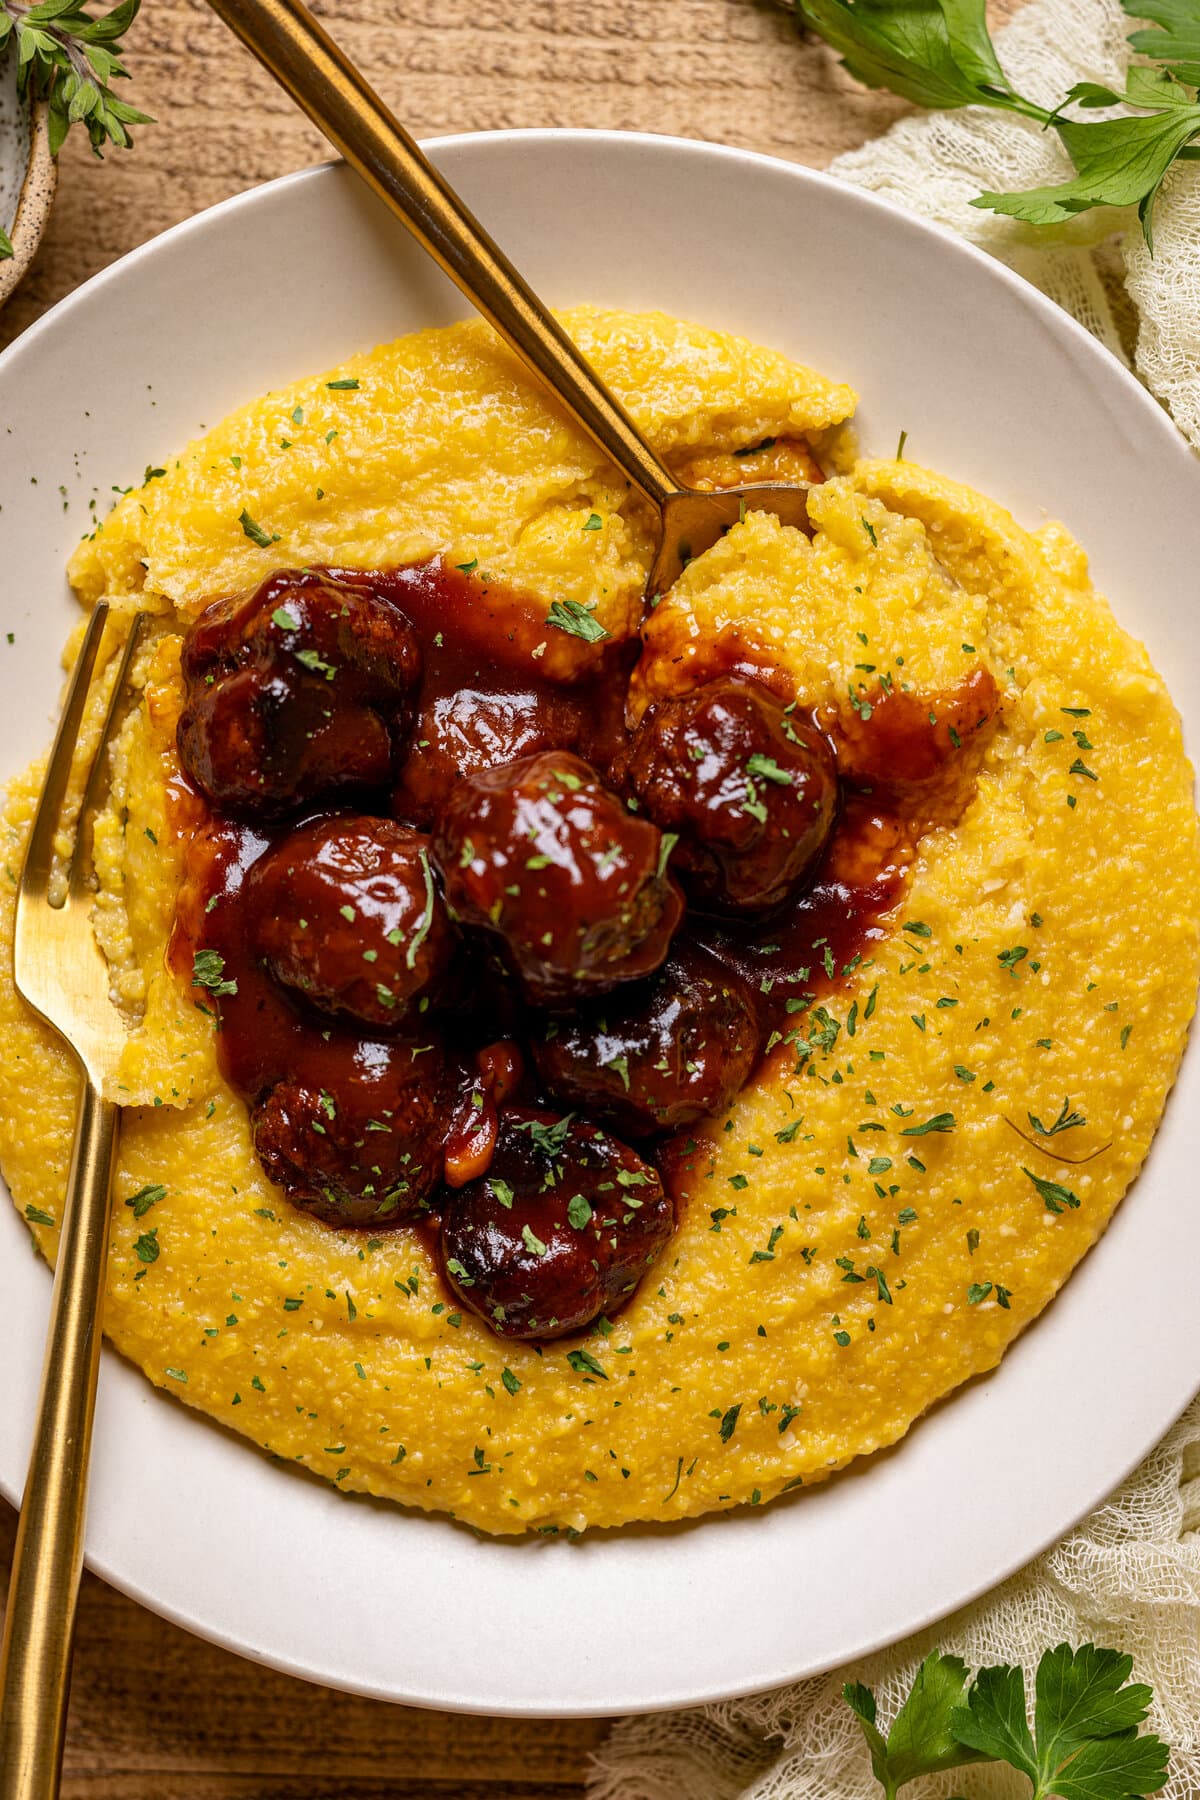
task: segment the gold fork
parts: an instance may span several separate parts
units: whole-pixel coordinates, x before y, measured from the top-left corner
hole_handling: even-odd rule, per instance
[[[605,455],[654,508],[659,520],[658,545],[645,590],[650,599],[667,592],[691,557],[699,555],[748,510],[769,510],[789,526],[808,527],[807,484],[754,484],[709,493],[680,486],[544,304],[301,0],[210,0],[213,9],[260,61],[532,371],[551,390]]]
[[[17,990],[74,1052],[82,1077],[73,1150],[64,1200],[39,1402],[11,1574],[0,1663],[0,1800],[51,1800],[58,1791],[76,1604],[82,1561],[86,1490],[98,1368],[111,1187],[119,1127],[119,1109],[103,1095],[116,1070],[124,1033],[109,994],[109,970],[91,924],[92,827],[105,778],[106,750],[118,714],[143,617],[136,615],[122,651],[102,730],[85,786],[63,897],[55,891],[55,847],[109,608],[102,601],[93,613],[76,662],[30,835],[16,903],[14,970]]]

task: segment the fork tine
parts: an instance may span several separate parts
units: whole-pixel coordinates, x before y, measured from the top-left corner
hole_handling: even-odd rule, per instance
[[[92,829],[105,777],[105,754],[123,699],[129,672],[142,628],[147,615],[139,611],[133,618],[110,695],[103,726],[87,780],[79,814],[79,824],[72,855],[70,875],[70,895],[76,899],[83,887],[92,862]]]
[[[21,881],[21,891],[28,893],[44,891],[48,883],[53,861],[54,841],[73,764],[79,731],[109,610],[107,602],[101,601],[96,605],[83,640],[70,683],[29,838]]]

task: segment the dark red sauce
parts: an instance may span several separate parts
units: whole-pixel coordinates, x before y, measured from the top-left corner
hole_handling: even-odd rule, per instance
[[[548,635],[543,604],[521,605],[487,581],[437,560],[389,572],[330,571],[346,587],[366,586],[405,615],[421,648],[422,669],[411,736],[392,790],[356,791],[343,802],[359,814],[392,815],[426,831],[436,822],[449,790],[461,776],[548,749],[575,751],[618,785],[629,738],[623,715],[637,644],[597,652],[572,684],[545,678],[537,651]],[[981,670],[965,684],[950,720],[957,731],[930,733],[928,704],[878,706],[879,744],[861,717],[848,756],[856,786],[843,788],[839,817],[812,888],[765,920],[718,919],[690,912],[679,935],[701,945],[753,991],[764,1047],[803,1024],[806,1010],[870,959],[901,896],[919,830],[904,786],[885,790],[871,779],[882,761],[921,778],[995,711],[991,678]],[[192,988],[197,1003],[219,1014],[218,1055],[222,1073],[252,1106],[279,1080],[344,1093],[394,1051],[397,1037],[311,1010],[273,981],[249,946],[242,892],[249,865],[296,824],[244,824],[219,816],[182,777],[173,792],[188,851],[170,959],[182,982],[191,983],[196,952],[215,951],[221,964],[217,991]],[[496,1141],[497,1107],[509,1101],[539,1102],[532,1060],[516,1049],[524,1030],[524,1006],[484,945],[464,942],[463,1002],[429,1021],[404,1024],[404,1039],[434,1037],[447,1070],[447,1164],[453,1186],[480,1178]],[[773,671],[762,671],[732,640],[725,659],[719,642],[705,651],[705,671],[756,679],[786,696]],[[656,1160],[668,1175],[674,1162],[669,1142],[660,1142]]]

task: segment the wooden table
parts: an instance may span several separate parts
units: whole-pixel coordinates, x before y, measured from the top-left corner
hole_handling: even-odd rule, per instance
[[[770,0],[493,0],[309,0],[408,126],[419,134],[529,126],[587,126],[665,132],[739,145],[818,166],[883,129],[903,108],[889,97],[864,93],[847,80],[821,45],[801,40],[790,17]],[[419,1800],[554,1800],[582,1792],[589,1750],[604,1736],[604,1722],[526,1723],[425,1713],[321,1690],[222,1652],[169,1625],[87,1575],[83,1587],[63,1791],[68,1800]],[[325,156],[323,142],[197,0],[150,0],[129,37],[130,98],[158,119],[139,133],[136,150],[95,160],[74,134],[61,159],[59,198],[35,269],[0,318],[0,347],[87,277],[143,240],[230,194]],[[0,1502],[0,1556],[11,1561],[15,1518]],[[1000,20],[1022,1],[1003,0],[990,10]]]

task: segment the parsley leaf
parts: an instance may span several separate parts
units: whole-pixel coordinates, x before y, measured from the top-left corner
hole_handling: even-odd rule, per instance
[[[244,534],[260,547],[267,548],[279,540],[279,534],[268,532],[252,518],[247,509],[243,508],[238,518]]]
[[[1016,95],[999,64],[986,27],[984,0],[843,0],[797,0],[803,21],[841,53],[848,72],[870,87],[885,87],[921,106],[952,109],[966,104],[1011,105],[1033,117],[1046,116]]]
[[[609,638],[610,634],[588,609],[576,600],[569,599],[565,601],[554,601],[544,622],[586,642],[593,643]]]
[[[1058,1183],[1039,1177],[1022,1164],[1021,1170],[1033,1184],[1043,1201],[1047,1210],[1055,1214],[1061,1214],[1064,1208],[1078,1209],[1081,1203],[1073,1191]]]
[[[1076,1651],[1063,1643],[1043,1655],[1036,1676],[1035,1730],[1029,1732],[1023,1671],[1005,1666],[981,1670],[963,1706],[955,1709],[951,1722],[958,1739],[985,1756],[1010,1763],[1028,1777],[1034,1788],[1034,1800],[1131,1800],[1157,1791],[1165,1783],[1168,1749],[1157,1737],[1133,1735],[1149,1709],[1150,1689],[1142,1684],[1127,1684],[1133,1666],[1130,1657],[1086,1643]]]
[[[1136,207],[1148,246],[1152,249],[1152,211],[1164,178],[1178,158],[1196,157],[1200,127],[1200,11],[1195,0],[1121,0],[1130,17],[1151,20],[1154,28],[1135,31],[1129,39],[1132,49],[1154,59],[1154,65],[1131,65],[1123,94],[1091,81],[1077,83],[1051,112],[1017,94],[1002,70],[987,29],[984,0],[795,0],[799,18],[841,54],[848,72],[871,87],[884,87],[920,105],[937,108],[983,105],[1004,109],[1056,130],[1076,172],[1072,180],[1019,192],[985,192],[971,204],[1037,225],[1057,225],[1095,207]],[[1066,117],[1066,106],[1092,109],[1123,104],[1132,110],[1107,120]]]
[[[1159,29],[1139,30],[1130,36],[1129,42],[1134,51],[1153,58],[1166,67],[1176,80],[1194,87],[1200,85],[1200,13],[1194,0],[1135,0],[1123,0],[1124,9],[1136,18],[1152,20]]]
[[[873,1771],[889,1796],[915,1777],[980,1761],[983,1755],[962,1743],[950,1728],[954,1709],[962,1703],[967,1681],[966,1665],[958,1657],[934,1651],[923,1660],[910,1691],[885,1738],[878,1728],[876,1702],[871,1690],[859,1684],[846,1684],[842,1695],[858,1718],[870,1751]]]
[[[207,949],[194,953],[192,985],[206,989],[216,997],[227,995],[232,996],[238,993],[237,979],[224,979],[224,958],[219,951]]]
[[[1148,1686],[1130,1682],[1131,1658],[1087,1643],[1076,1650],[1063,1643],[1043,1654],[1037,1671],[1034,1726],[1029,1728],[1023,1670],[1003,1664],[980,1669],[968,1692],[966,1667],[959,1658],[933,1651],[921,1665],[911,1689],[885,1738],[872,1691],[856,1682],[843,1687],[843,1698],[857,1717],[871,1756],[872,1770],[889,1800],[912,1779],[983,1761],[1007,1763],[1029,1779],[1033,1800],[1131,1800],[1157,1792],[1165,1784],[1169,1749],[1154,1735],[1138,1735],[1152,1696]]]
[[[1189,104],[1182,88],[1177,90],[1184,100],[1167,100],[1161,110],[1099,121],[1057,120],[1055,126],[1078,172],[1072,181],[1015,193],[984,192],[970,204],[1037,225],[1061,223],[1097,206],[1137,207],[1147,243],[1153,249],[1151,213],[1163,180],[1182,150],[1200,135],[1200,105]]]
[[[922,1124],[905,1128],[900,1132],[900,1136],[913,1137],[923,1136],[931,1133],[946,1133],[954,1130],[955,1118],[953,1113],[946,1112],[933,1116]]]
[[[1038,1136],[1051,1137],[1061,1132],[1077,1128],[1086,1124],[1086,1118],[1082,1113],[1072,1110],[1069,1097],[1064,1097],[1063,1105],[1056,1119],[1048,1126],[1029,1111],[1027,1115],[1030,1125]]]

